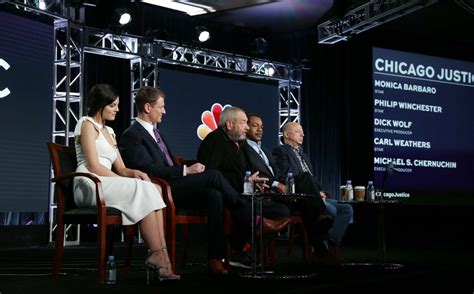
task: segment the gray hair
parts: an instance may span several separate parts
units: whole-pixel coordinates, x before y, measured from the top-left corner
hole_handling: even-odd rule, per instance
[[[232,106],[228,106],[227,108],[226,106],[220,116],[219,127],[225,127],[227,121],[235,121],[239,112],[245,112],[240,108]]]
[[[283,133],[287,131],[290,126],[296,125],[299,123],[293,122],[287,122],[287,124],[286,122],[282,128],[282,131]]]
[[[293,122],[290,121],[290,122],[285,123],[282,128],[282,134],[283,132],[282,140],[283,138],[283,143],[287,143],[287,141],[284,135],[288,130],[291,126],[299,125],[299,123]]]

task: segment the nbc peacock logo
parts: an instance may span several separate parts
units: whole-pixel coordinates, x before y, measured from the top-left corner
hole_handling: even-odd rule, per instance
[[[201,116],[201,120],[202,124],[198,126],[197,131],[197,136],[202,140],[211,132],[217,129],[220,118],[220,116],[222,112],[226,107],[230,107],[232,105],[226,104],[228,105],[223,106],[219,103],[214,103],[211,107],[210,111],[208,110],[202,112]]]

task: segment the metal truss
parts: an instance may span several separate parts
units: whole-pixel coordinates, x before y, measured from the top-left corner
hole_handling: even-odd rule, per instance
[[[131,112],[130,117],[132,121],[137,116],[133,98],[140,87],[145,85],[158,86],[159,82],[159,64],[161,63],[177,65],[256,78],[279,81],[279,109],[280,127],[288,121],[299,121],[299,107],[301,76],[301,69],[285,64],[259,59],[253,59],[249,57],[203,49],[184,46],[176,43],[160,40],[156,40],[152,42],[143,42],[142,38],[130,36],[122,36],[111,33],[105,33],[100,31],[88,30],[87,43],[84,48],[84,52],[129,59],[131,74]]]
[[[86,39],[84,45],[84,52],[89,53],[125,59],[133,59],[138,58],[138,42],[139,38],[134,36],[125,35],[121,35],[116,33],[110,32],[106,32],[95,29],[90,28],[86,28]]]
[[[160,62],[171,64],[176,64],[196,68],[200,68],[214,71],[247,76],[247,77],[260,78],[271,80],[289,80],[291,73],[288,64],[280,63],[233,54],[221,52],[217,51],[191,47],[171,42],[156,39],[153,43],[143,44],[144,53],[151,58],[155,58]]]
[[[360,33],[418,10],[437,2],[439,0],[372,0],[367,3],[349,11],[340,19],[335,20],[333,19],[318,25],[318,43],[323,44],[333,44],[342,41],[346,41],[352,36]]]
[[[300,81],[280,81],[279,84],[279,135],[279,142],[282,143],[282,135],[283,137],[282,129],[284,125],[288,122],[300,122],[300,103],[301,85]]]
[[[54,22],[54,38],[55,42],[53,92],[53,105],[52,140],[57,143],[63,144],[68,146],[74,144],[74,129],[77,122],[82,115],[83,79],[83,65],[84,57],[82,47],[83,33],[83,29],[74,25],[70,22],[64,19],[59,19]],[[52,184],[50,190],[50,202],[49,209],[50,231],[49,241],[53,242],[53,233],[56,228],[54,217],[57,206],[54,195],[54,184]],[[76,225],[72,226],[68,225],[65,231],[65,245],[79,245],[80,235],[80,226]],[[70,237],[75,235],[75,239]]]

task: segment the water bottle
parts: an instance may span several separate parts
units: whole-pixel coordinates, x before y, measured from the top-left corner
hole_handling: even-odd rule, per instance
[[[111,285],[116,284],[116,263],[114,257],[115,256],[108,256],[108,259],[106,265],[106,272],[105,283]]]
[[[288,194],[292,194],[296,193],[295,186],[295,181],[292,172],[288,172],[286,180],[286,191]]]
[[[248,194],[246,195],[253,194],[254,190],[253,182],[251,178],[251,173],[250,171],[246,171],[244,179],[243,188],[243,194]]]
[[[366,194],[365,201],[374,201],[375,199],[375,187],[373,183],[373,181],[368,181],[368,184],[366,190]]]
[[[345,192],[347,201],[353,201],[354,199],[354,193],[353,189],[352,182],[351,180],[347,180],[346,186],[346,190]]]

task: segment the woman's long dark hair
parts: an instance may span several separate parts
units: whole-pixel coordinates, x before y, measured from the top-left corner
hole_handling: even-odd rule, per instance
[[[98,84],[93,86],[89,92],[87,98],[87,115],[91,117],[100,112],[108,105],[112,103],[116,100],[118,96],[118,92],[111,86],[107,84]]]

